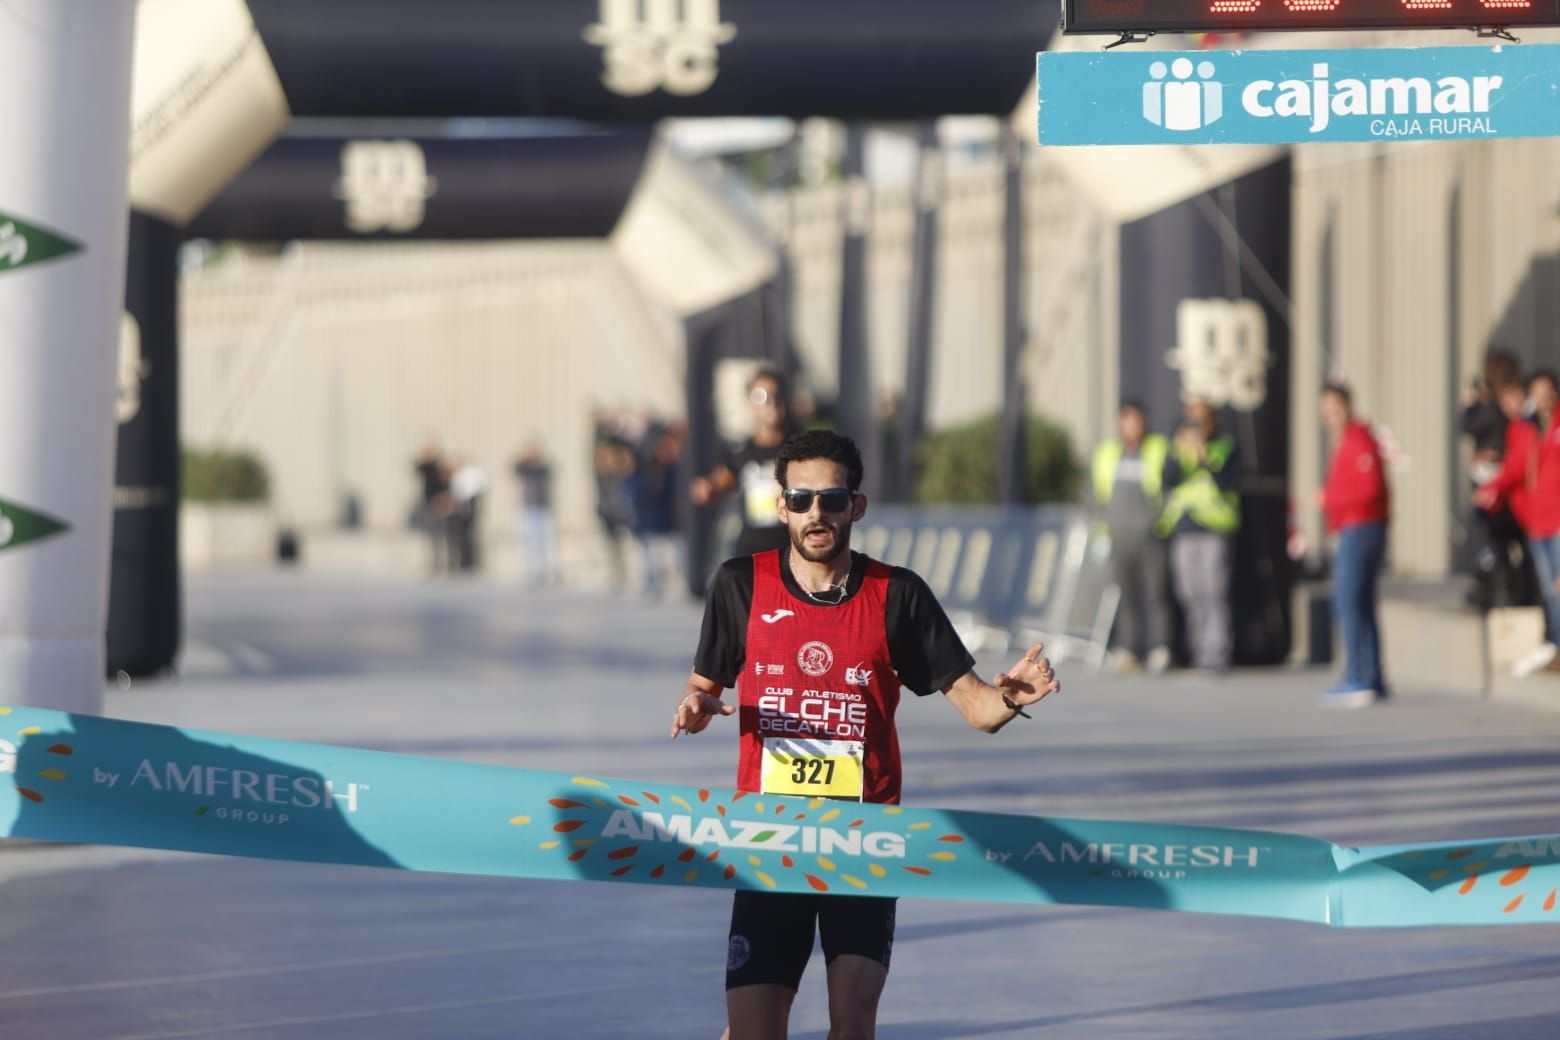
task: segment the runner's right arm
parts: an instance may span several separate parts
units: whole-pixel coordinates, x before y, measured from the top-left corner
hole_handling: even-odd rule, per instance
[[[723,690],[735,686],[744,664],[747,619],[752,600],[753,566],[751,557],[739,557],[728,561],[719,568],[710,584],[699,643],[690,677],[677,707],[671,736],[675,739],[681,732],[697,733],[704,729],[715,715],[733,715],[737,707],[720,701]]]
[[[724,688],[696,672],[692,672],[683,697],[678,704],[671,733],[673,740],[684,730],[691,734],[701,732],[716,715],[733,715],[737,708],[720,700]]]

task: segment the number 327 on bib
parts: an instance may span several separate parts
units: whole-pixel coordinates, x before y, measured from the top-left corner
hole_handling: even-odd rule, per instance
[[[765,739],[762,766],[762,791],[766,794],[797,795],[861,800],[864,789],[863,746],[858,742],[796,739],[792,738]]]

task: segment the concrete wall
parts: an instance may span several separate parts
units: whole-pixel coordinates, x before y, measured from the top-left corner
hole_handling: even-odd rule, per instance
[[[1114,271],[1115,228],[1033,148],[1026,154],[1024,212],[1026,233],[1026,321],[1030,339],[1023,363],[1030,407],[1067,427],[1082,454],[1113,417],[1115,400]],[[940,239],[928,424],[933,429],[962,423],[999,410],[1005,378],[1002,368],[1003,172],[995,154],[961,163],[945,176],[939,223]],[[837,369],[842,198],[838,186],[828,185],[794,193],[788,239],[794,282],[793,312],[796,338],[819,393],[833,396]],[[868,309],[874,400],[884,401],[904,390],[913,216],[909,184],[880,187],[873,196],[868,265]],[[772,199],[765,204],[765,215],[778,234],[787,219],[784,205]]]
[[[665,416],[682,413],[683,343],[679,323],[647,301],[605,244],[562,242],[449,245],[295,244],[278,255],[246,258],[184,273],[182,432],[186,443],[250,445],[264,457],[273,473],[274,505],[280,516],[311,528],[334,524],[346,493],[359,496],[365,527],[383,529],[403,527],[418,489],[410,466],[425,439],[435,435],[447,452],[473,456],[492,481],[483,529],[489,538],[510,532],[516,491],[509,463],[528,436],[539,436],[555,461],[557,505],[569,538],[593,542],[595,491],[591,464],[591,407],[647,408]]]

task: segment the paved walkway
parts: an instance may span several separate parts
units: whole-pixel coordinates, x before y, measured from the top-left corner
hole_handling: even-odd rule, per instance
[[[6,973],[0,982],[0,1035],[9,1040],[110,1040],[114,1038],[710,1038],[720,1035],[727,898],[711,892],[450,877],[125,850],[28,846],[0,853]],[[493,584],[422,585],[280,574],[193,578],[189,592],[190,644],[180,680],[109,691],[109,713],[142,720],[477,761],[685,783],[728,781],[736,755],[730,727],[671,744],[664,735],[696,641],[700,608],[567,595],[530,596]],[[972,731],[937,697],[901,708],[909,803],[1282,829],[1354,844],[1560,831],[1560,714],[1408,695],[1384,710],[1326,714],[1313,706],[1322,675],[1277,671],[1239,673],[1226,679],[1109,680],[1068,669],[1064,694],[994,738]],[[880,1035],[911,1040],[977,1037],[1548,1039],[1560,1034],[1560,929],[1516,928],[1353,931],[1207,915],[926,902],[905,902]],[[817,959],[795,1008],[793,1037],[823,1038],[828,1026]],[[982,660],[987,677],[1009,661]]]

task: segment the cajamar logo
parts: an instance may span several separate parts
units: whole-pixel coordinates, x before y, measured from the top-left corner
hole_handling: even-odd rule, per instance
[[[56,258],[82,249],[81,244],[59,234],[0,211],[0,273]]]
[[[1152,123],[1170,130],[1197,130],[1219,120],[1223,114],[1223,86],[1212,79],[1216,72],[1213,63],[1205,60],[1195,65],[1189,58],[1181,57],[1168,65],[1162,61],[1154,61],[1149,68],[1150,80],[1144,84],[1143,117]]]
[[[0,552],[68,530],[69,525],[52,517],[28,509],[4,499],[0,499]]]

